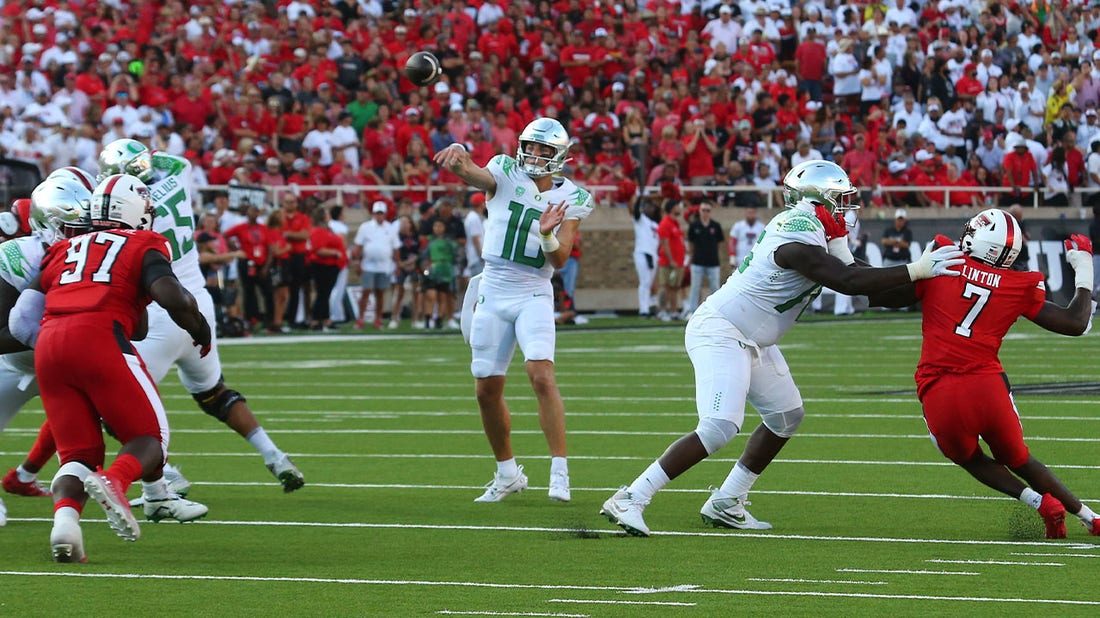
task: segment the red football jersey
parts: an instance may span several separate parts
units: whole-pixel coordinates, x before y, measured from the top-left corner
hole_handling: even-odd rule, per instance
[[[998,351],[1006,333],[1019,317],[1034,318],[1042,307],[1045,300],[1044,278],[1040,272],[1023,272],[991,267],[968,257],[961,267],[962,275],[957,277],[940,277],[918,281],[916,285],[916,296],[923,301],[922,350],[916,373],[918,392],[938,376],[948,373],[1001,373],[1003,369],[998,358]]]
[[[151,300],[143,288],[141,279],[144,257],[149,250],[158,251],[170,260],[170,254],[166,239],[158,233],[141,230],[111,230],[94,232],[61,241],[49,248],[43,262],[41,274],[41,287],[46,296],[44,323],[78,314],[83,318],[102,319],[106,325],[115,320],[122,325],[125,335],[129,338]]]

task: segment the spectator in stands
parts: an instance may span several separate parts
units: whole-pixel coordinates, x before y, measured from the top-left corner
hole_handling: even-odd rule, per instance
[[[332,232],[328,226],[329,214],[325,208],[317,207],[313,210],[312,227],[309,231],[309,246],[308,269],[313,288],[314,299],[310,317],[310,326],[312,330],[330,332],[334,329],[331,317],[330,298],[341,268],[346,259],[346,248],[344,238]]]
[[[1035,159],[1029,151],[1028,146],[1022,137],[1016,136],[1010,136],[1012,140],[1012,151],[1007,153],[1002,163],[1003,175],[1003,186],[1011,187],[1013,191],[1000,194],[1001,205],[1009,205],[1027,199],[1021,189],[1027,187],[1040,187],[1042,183],[1042,176]],[[1005,138],[1008,146],[1009,138]]]
[[[447,329],[456,329],[460,327],[453,317],[454,311],[454,296],[456,268],[460,249],[455,241],[447,237],[447,226],[443,220],[437,218],[432,223],[430,236],[421,256],[425,279],[424,284],[425,294],[424,315],[427,328],[442,328],[445,320]]]
[[[1051,160],[1042,168],[1042,173],[1045,183],[1043,190],[1043,204],[1050,206],[1067,206],[1069,202],[1069,195],[1072,189],[1069,180],[1069,170],[1066,160],[1066,152],[1062,146],[1056,146],[1051,152]]]
[[[852,53],[853,43],[852,39],[842,39],[838,45],[838,50],[829,63],[829,72],[833,77],[834,81],[833,88],[833,95],[837,105],[851,107],[859,98],[861,87],[859,76],[861,68],[859,61]]]
[[[668,200],[664,207],[664,215],[658,226],[659,249],[658,254],[658,280],[664,295],[659,300],[659,309],[658,318],[665,323],[680,315],[680,291],[686,264],[686,247],[684,241],[684,233],[680,223],[680,217],[683,211],[682,203],[678,200]]]
[[[375,311],[373,324],[376,329],[382,329],[385,301],[385,292],[389,287],[396,271],[400,245],[394,229],[386,219],[388,207],[384,201],[375,201],[372,206],[372,218],[361,224],[355,236],[352,257],[358,261],[358,268],[360,272],[362,293],[359,298],[358,313],[359,317],[355,325],[358,330],[363,327],[369,299],[373,296]],[[391,318],[391,323],[399,316],[395,313]]]
[[[270,252],[268,243],[270,234],[265,224],[260,222],[260,205],[248,203],[245,207],[247,220],[226,230],[224,236],[234,249],[238,249],[244,255],[238,261],[238,268],[240,287],[244,301],[244,317],[254,327],[263,326],[271,329],[271,311],[273,304],[273,292],[271,284],[271,271],[274,259]]]
[[[721,263],[719,259],[719,248],[725,238],[721,226],[712,219],[713,202],[705,200],[698,206],[698,215],[689,222],[687,237],[691,281],[689,295],[684,305],[685,319],[689,319],[699,304],[704,277],[709,285],[709,294],[713,294],[720,286]]]
[[[828,62],[826,50],[814,29],[809,29],[803,37],[795,52],[796,74],[799,79],[799,87],[807,93],[812,101],[822,101],[823,93],[823,79]],[[816,9],[810,14],[816,18],[817,13]]]

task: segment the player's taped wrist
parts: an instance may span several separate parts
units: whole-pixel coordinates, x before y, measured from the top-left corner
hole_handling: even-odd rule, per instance
[[[855,259],[848,245],[847,236],[832,239],[827,241],[827,250],[830,255],[839,259],[846,265],[850,265],[854,263]]]
[[[1071,250],[1066,252],[1066,262],[1073,268],[1075,275],[1075,287],[1089,290],[1093,290],[1093,266],[1092,255],[1085,251]]]
[[[539,241],[544,254],[549,254],[554,252],[560,247],[560,243],[556,237],[552,232],[548,234],[542,234],[540,231]]]

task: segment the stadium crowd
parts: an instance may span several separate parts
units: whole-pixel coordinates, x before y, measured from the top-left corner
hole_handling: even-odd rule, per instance
[[[1008,187],[1004,203],[1026,200],[1025,187],[1039,187],[1043,204],[1066,203],[1075,188],[1100,186],[1099,76],[1093,66],[1100,57],[1100,5],[1080,2],[991,2],[886,0],[852,5],[821,1],[661,2],[560,0],[556,2],[408,2],[297,0],[265,3],[31,0],[6,3],[0,13],[0,112],[4,155],[37,163],[46,171],[69,164],[94,171],[97,148],[119,137],[132,137],[195,162],[199,184],[400,185],[410,189],[349,196],[353,207],[405,196],[414,204],[426,200],[429,184],[458,186],[456,178],[430,164],[432,153],[454,141],[465,143],[481,165],[497,152],[514,153],[518,131],[536,115],[558,117],[577,140],[569,172],[582,183],[607,187],[600,200],[625,205],[641,184],[674,198],[680,184],[774,186],[791,165],[818,157],[841,163],[872,204],[924,206],[943,203],[943,193],[881,191],[899,185]],[[434,86],[419,88],[401,76],[405,58],[423,48],[437,53],[444,75]],[[760,205],[758,192],[724,194],[718,204]],[[949,201],[959,205],[994,199],[989,194],[953,192]],[[304,197],[328,197],[304,189]]]
[[[229,209],[222,192],[207,192],[194,208],[218,215],[202,235],[208,275],[240,279],[247,319],[285,330],[282,314],[322,330],[343,316],[342,295],[347,276],[340,240],[351,246],[351,265],[364,273],[377,267],[339,221],[339,206],[387,210],[383,218],[405,230],[391,267],[421,278],[434,220],[444,219],[444,236],[458,245],[443,254],[447,279],[462,282],[472,257],[456,207],[471,205],[459,178],[431,163],[432,154],[454,142],[464,143],[479,166],[498,153],[515,153],[518,132],[535,116],[559,117],[575,140],[566,174],[596,191],[597,204],[629,206],[641,195],[655,201],[706,199],[719,206],[764,206],[790,167],[814,159],[834,160],[861,186],[864,206],[903,207],[1031,203],[1033,189],[1040,204],[1080,204],[1082,187],[1100,187],[1100,74],[1100,4],[884,0],[854,5],[818,1],[664,2],[560,0],[556,2],[406,2],[298,0],[260,3],[28,0],[0,8],[0,150],[7,157],[35,163],[44,173],[70,164],[95,173],[99,149],[118,138],[132,137],[155,149],[191,160],[195,186],[244,185],[294,189],[273,194],[274,213]],[[419,50],[434,51],[444,72],[434,85],[419,88],[403,77],[404,60]],[[890,190],[900,186],[996,188],[1000,191]],[[319,185],[376,186],[372,189],[334,192]],[[321,291],[299,312],[301,289]],[[576,261],[562,279],[571,297]],[[692,192],[684,186],[734,188]],[[1095,203],[1100,193],[1085,193],[1084,203]],[[441,291],[440,309],[454,303]]]

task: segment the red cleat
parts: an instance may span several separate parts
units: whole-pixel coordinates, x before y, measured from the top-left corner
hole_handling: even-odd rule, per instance
[[[1062,503],[1048,493],[1042,496],[1042,500],[1038,512],[1043,519],[1046,526],[1046,538],[1051,539],[1055,539],[1066,538],[1065,517],[1065,509]],[[1094,528],[1097,523],[1094,520]]]
[[[1086,528],[1092,536],[1100,536],[1100,517],[1092,519],[1091,525],[1086,525]]]
[[[32,497],[47,497],[52,496],[52,491],[46,486],[37,480],[25,483],[19,480],[17,473],[15,469],[10,469],[0,482],[4,491],[11,494]]]

